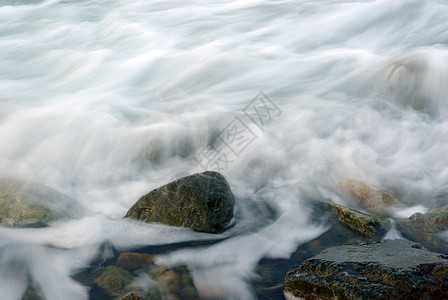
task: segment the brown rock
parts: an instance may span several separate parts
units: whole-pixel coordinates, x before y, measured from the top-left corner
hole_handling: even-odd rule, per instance
[[[376,214],[381,215],[387,214],[389,208],[394,207],[400,205],[395,195],[392,191],[380,188],[355,179],[347,179],[349,180],[344,180],[338,183],[338,189],[346,195],[357,204],[361,207],[371,212]]]
[[[448,230],[448,206],[444,206],[439,208],[432,210],[424,214],[420,213],[416,213],[411,216],[407,221],[408,225],[409,225],[421,230],[432,233],[436,233],[442,231]]]
[[[124,252],[126,253],[121,253],[117,260],[115,265],[129,271],[131,271],[142,268],[149,264],[153,263],[153,260],[155,256],[150,254],[144,254],[128,252]]]
[[[127,294],[120,299],[122,300],[144,300],[144,298],[137,293],[135,292],[131,292]]]

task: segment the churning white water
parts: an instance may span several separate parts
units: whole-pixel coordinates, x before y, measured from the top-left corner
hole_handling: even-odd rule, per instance
[[[391,189],[410,207],[408,214],[446,204],[448,199],[448,3],[444,0],[308,1],[270,0],[211,1],[107,0],[0,0],[0,176],[11,176],[47,185],[66,194],[87,208],[85,217],[38,229],[0,228],[0,296],[19,300],[30,283],[47,299],[88,299],[88,289],[72,279],[72,275],[88,265],[105,243],[118,250],[180,242],[227,238],[210,246],[181,249],[158,258],[158,263],[187,265],[192,271],[196,287],[206,295],[214,294],[227,299],[247,299],[256,298],[250,282],[255,276],[255,267],[262,258],[288,258],[298,246],[322,234],[327,227],[310,222],[306,199],[320,199],[343,203],[336,192],[336,183],[343,178],[356,178]],[[236,214],[233,228],[219,235],[198,233],[186,229],[120,220],[126,211],[141,195],[178,177],[203,170],[196,162],[202,151],[236,116],[256,135],[252,142],[222,172],[228,180],[236,198]],[[242,111],[262,91],[280,110],[265,127],[259,128]]]

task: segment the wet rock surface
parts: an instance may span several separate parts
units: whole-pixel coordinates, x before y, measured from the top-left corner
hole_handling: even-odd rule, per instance
[[[44,227],[57,220],[75,217],[81,214],[83,209],[76,204],[77,202],[65,195],[49,187],[40,184],[30,183],[22,180],[11,178],[0,178],[0,223],[5,226],[24,227]]]
[[[387,214],[390,208],[398,206],[400,204],[395,195],[392,191],[371,185],[361,181],[353,179],[347,179],[339,182],[337,186],[341,193],[345,195],[353,201],[362,208],[368,211],[377,215],[383,215]]]
[[[387,219],[378,217],[364,213],[348,207],[332,203],[327,205],[327,210],[332,214],[332,218],[336,219],[340,222],[345,226],[359,234],[363,237],[368,239],[379,240],[391,227],[390,221]]]
[[[132,206],[124,217],[147,222],[154,222],[177,226],[189,227],[196,231],[215,233],[222,232],[233,217],[234,198],[226,179],[220,174],[216,172],[208,171],[207,172],[194,174],[174,181],[154,190],[142,197]]]
[[[405,240],[388,240],[377,243],[361,245],[346,245],[329,248],[305,261],[301,265],[291,267],[286,276],[284,282],[285,294],[289,297],[301,297],[305,299],[446,299],[448,295],[448,257],[439,253],[427,251],[421,245]]]
[[[415,228],[415,229],[431,233],[437,233],[443,231],[448,230],[448,206],[444,206],[439,208],[434,209],[426,213],[415,213],[407,219],[403,219],[399,222],[405,226]]]

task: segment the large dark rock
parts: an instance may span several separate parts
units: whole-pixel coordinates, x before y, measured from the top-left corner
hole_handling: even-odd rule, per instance
[[[60,219],[68,218],[80,215],[83,209],[76,201],[61,193],[49,187],[39,184],[31,183],[17,179],[11,178],[0,178],[0,223],[5,226],[24,227],[41,227]]]
[[[142,197],[132,206],[124,217],[147,222],[156,222],[176,226],[189,227],[197,231],[213,233],[221,232],[233,217],[234,198],[226,179],[220,174],[216,172],[209,171],[195,174],[177,180],[167,184],[154,190]]]
[[[392,191],[377,187],[358,180],[352,179],[348,179],[342,181],[338,183],[338,189],[345,195],[353,201],[362,208],[368,211],[378,215],[384,215],[388,213],[391,207],[395,207],[400,204],[397,199],[395,195]]]
[[[329,248],[304,262],[299,266],[292,266],[286,275],[284,282],[285,294],[288,298],[299,297],[306,299],[448,299],[448,257],[438,253],[427,251],[418,244],[405,240],[387,240],[375,244],[353,245],[346,245]]]

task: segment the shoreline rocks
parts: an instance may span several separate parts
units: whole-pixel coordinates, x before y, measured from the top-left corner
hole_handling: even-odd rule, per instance
[[[208,171],[181,178],[156,189],[143,196],[129,209],[124,218],[130,218],[146,222],[155,222],[175,226],[189,227],[196,231],[212,233],[221,233],[233,218],[234,198],[226,179],[220,173]]]
[[[405,240],[387,240],[375,244],[353,245],[346,245],[329,248],[307,260],[298,266],[292,266],[286,275],[284,281],[285,295],[291,299],[297,297],[307,299],[446,299],[448,295],[448,257],[444,255],[423,249],[421,245]]]

